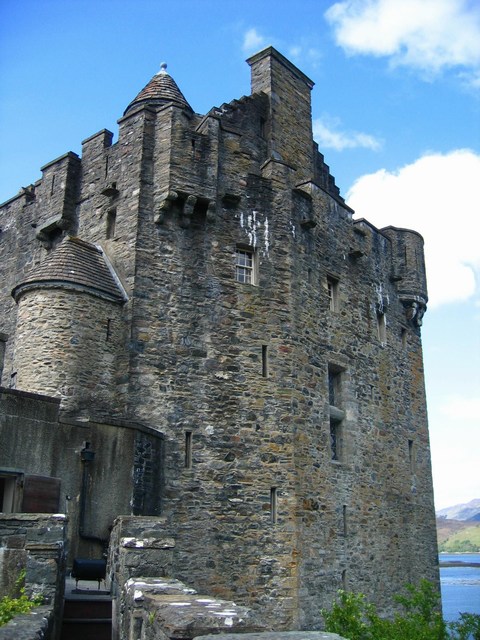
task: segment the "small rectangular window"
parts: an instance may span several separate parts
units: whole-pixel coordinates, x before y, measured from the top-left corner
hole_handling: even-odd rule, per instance
[[[332,312],[338,311],[339,307],[338,292],[338,279],[328,276],[327,279],[327,288],[329,303],[329,307]]]
[[[255,253],[253,249],[247,248],[237,248],[235,256],[235,277],[236,281],[245,284],[256,284],[255,269]]]
[[[277,520],[277,488],[273,487],[270,490],[270,510],[271,522],[276,524]]]
[[[192,431],[185,431],[185,460],[184,464],[185,468],[192,468]]]

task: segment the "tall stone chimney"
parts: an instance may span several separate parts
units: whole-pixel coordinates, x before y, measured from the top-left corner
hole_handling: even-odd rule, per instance
[[[298,181],[313,179],[313,150],[311,100],[311,90],[315,84],[307,76],[271,46],[246,60],[251,68],[251,94],[263,92],[270,97],[270,119],[265,125],[265,137],[269,140],[271,158],[284,162],[299,172]]]

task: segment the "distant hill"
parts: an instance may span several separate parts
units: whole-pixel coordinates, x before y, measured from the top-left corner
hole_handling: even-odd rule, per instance
[[[437,511],[437,536],[439,551],[444,552],[480,552],[480,499],[475,499],[465,504],[460,504]]]
[[[454,520],[467,521],[467,520],[480,521],[480,499],[476,498],[465,504],[459,504],[440,510],[436,512],[437,517],[443,517],[450,520]]]

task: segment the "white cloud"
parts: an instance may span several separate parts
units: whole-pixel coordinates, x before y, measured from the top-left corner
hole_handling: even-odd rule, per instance
[[[452,396],[444,400],[445,401],[439,405],[439,410],[442,414],[450,419],[469,423],[470,421],[476,430],[480,425],[480,398],[476,398],[456,396]]]
[[[242,49],[243,53],[247,55],[251,55],[261,50],[270,45],[275,46],[280,52],[285,52],[289,59],[301,67],[308,66],[312,68],[317,68],[322,56],[322,51],[313,45],[309,38],[303,37],[297,42],[292,44],[271,36],[266,36],[254,27],[246,30],[243,36]]]
[[[431,449],[433,454],[432,462],[437,509],[467,502],[472,499],[480,497],[480,476],[476,471],[478,467],[478,452],[480,445],[480,399],[468,396],[452,395],[429,411]]]
[[[255,53],[263,48],[267,45],[267,39],[262,35],[254,28],[251,28],[245,32],[242,47],[244,54],[250,54]]]
[[[394,64],[407,65],[429,73],[435,73],[445,68],[456,67],[475,85],[480,84],[480,4],[465,0],[343,0],[332,5],[325,14],[327,21],[333,26],[337,43],[351,54],[368,54],[378,56],[388,56]]]
[[[322,52],[314,46],[311,46],[307,40],[303,38],[302,42],[288,47],[288,57],[298,65],[307,65],[313,68],[317,68],[322,57]]]
[[[321,150],[330,148],[339,151],[349,148],[367,148],[375,151],[381,147],[381,142],[373,136],[364,133],[348,131],[340,131],[338,121],[330,118],[321,118],[313,121],[313,135]]]
[[[395,172],[389,172],[383,169],[373,174],[363,176],[356,181],[347,194],[347,201],[356,212],[356,217],[364,217],[379,228],[390,225],[415,229],[424,236],[429,296],[429,306],[433,307],[452,302],[466,300],[474,295],[480,281],[480,221],[478,201],[480,178],[480,156],[469,150],[457,150],[447,154],[428,154]]]

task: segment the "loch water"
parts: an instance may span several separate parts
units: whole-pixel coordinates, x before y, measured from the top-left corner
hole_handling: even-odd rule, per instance
[[[443,616],[446,621],[454,621],[458,619],[461,612],[480,614],[480,553],[454,554],[441,553],[439,557],[440,563],[452,562],[465,563],[459,566],[440,567],[440,574]],[[470,568],[466,563],[475,563],[478,565]]]

